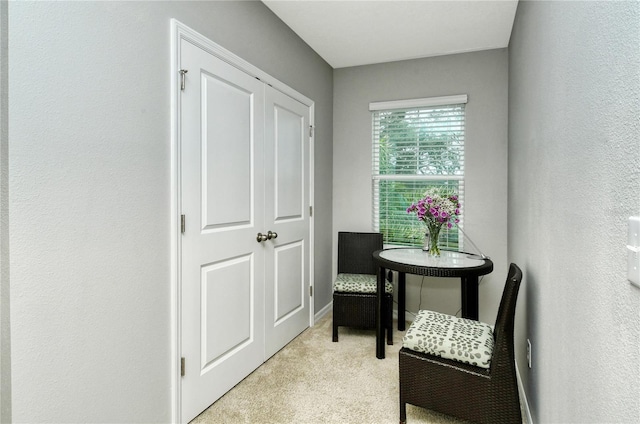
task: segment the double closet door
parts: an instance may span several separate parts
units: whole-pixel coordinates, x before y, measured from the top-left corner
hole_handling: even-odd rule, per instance
[[[220,397],[291,340],[309,325],[309,107],[273,88],[187,40],[182,40],[180,51],[181,68],[187,71],[180,97],[181,122],[180,139],[181,212],[184,217],[184,229],[181,240],[181,350],[185,365],[181,388],[182,422],[189,421]]]

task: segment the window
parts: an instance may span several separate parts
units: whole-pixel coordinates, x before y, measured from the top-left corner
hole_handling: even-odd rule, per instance
[[[370,103],[373,119],[373,170],[372,174],[373,196],[373,216],[374,230],[383,233],[385,244],[415,246],[421,246],[426,232],[425,224],[417,220],[415,215],[406,213],[406,209],[424,195],[429,187],[440,187],[458,195],[461,205],[460,225],[464,217],[464,152],[466,95],[399,101]],[[463,240],[456,225],[450,230],[443,227],[441,234],[441,244],[443,248],[462,249]]]

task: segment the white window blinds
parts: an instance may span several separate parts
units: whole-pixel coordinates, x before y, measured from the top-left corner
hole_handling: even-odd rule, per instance
[[[373,215],[374,231],[383,232],[385,244],[416,246],[422,245],[426,228],[425,224],[417,219],[415,214],[408,214],[406,209],[423,196],[428,188],[436,186],[459,195],[461,206],[460,225],[464,217],[464,152],[466,95],[435,98],[375,103],[369,104],[373,117],[373,170],[372,174],[373,196]],[[441,244],[444,248],[461,249],[462,239],[455,225],[451,230],[442,229]]]

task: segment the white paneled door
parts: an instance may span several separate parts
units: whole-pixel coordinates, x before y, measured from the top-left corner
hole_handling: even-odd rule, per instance
[[[308,326],[310,302],[309,285],[309,198],[308,194],[309,176],[309,108],[288,96],[267,86],[265,101],[265,225],[278,236],[266,245],[268,252],[265,268],[266,287],[265,304],[266,358],[270,357]]]
[[[188,422],[262,363],[264,359],[264,249],[256,242],[256,233],[264,229],[263,148],[263,120],[264,84],[186,41],[181,41],[182,67],[188,71],[181,97],[181,174],[182,214],[186,216],[182,240],[182,355],[185,359],[185,371],[182,380],[182,422]]]
[[[186,40],[181,40],[180,67],[187,71],[184,88],[180,95],[180,171],[181,211],[185,223],[181,241],[181,350],[185,365],[181,389],[182,421],[187,423],[225,393],[309,325],[309,108]]]

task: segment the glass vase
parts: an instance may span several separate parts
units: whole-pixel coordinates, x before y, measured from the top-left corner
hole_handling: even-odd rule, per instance
[[[441,226],[437,225],[428,225],[428,230],[425,235],[423,246],[423,250],[427,252],[430,256],[435,257],[440,257],[439,238],[440,234]]]

